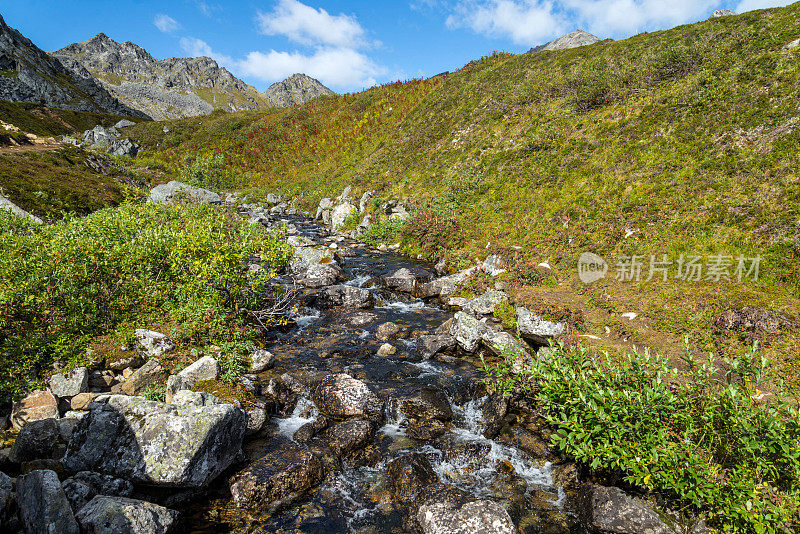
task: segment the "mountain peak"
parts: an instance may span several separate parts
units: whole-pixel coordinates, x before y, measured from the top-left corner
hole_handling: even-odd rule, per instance
[[[302,73],[296,73],[283,80],[272,84],[265,92],[267,97],[271,104],[280,107],[290,107],[296,105],[301,105],[310,100],[318,96],[336,94],[316,79]]]
[[[570,33],[561,36],[549,42],[530,49],[529,53],[544,51],[560,50],[574,48],[593,44],[599,42],[601,39],[581,29],[578,29]]]

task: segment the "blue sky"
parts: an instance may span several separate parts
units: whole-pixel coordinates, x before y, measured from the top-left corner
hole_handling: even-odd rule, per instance
[[[238,76],[262,90],[272,83],[296,72],[305,72],[339,92],[358,90],[377,83],[430,75],[459,68],[469,61],[497,50],[519,53],[579,27],[603,38],[621,39],[644,31],[653,31],[705,19],[714,9],[732,9],[739,13],[760,8],[787,5],[792,2],[777,0],[444,0],[367,1],[265,0],[232,1],[200,0],[155,1],[145,0],[85,1],[26,0],[22,2],[5,2],[0,11],[5,20],[44,50],[51,51],[104,32],[117,41],[129,40],[144,47],[157,58],[209,55]]]

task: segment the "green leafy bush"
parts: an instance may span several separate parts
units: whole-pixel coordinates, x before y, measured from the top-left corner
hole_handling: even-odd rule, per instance
[[[405,225],[405,221],[398,219],[384,219],[371,225],[360,237],[362,241],[371,245],[376,246],[382,243],[387,244],[396,242],[401,239]]]
[[[220,155],[209,155],[187,155],[184,160],[185,165],[181,173],[181,181],[195,186],[219,191],[229,189],[235,185],[231,174],[225,164],[224,158]]]
[[[280,236],[268,232],[263,226],[246,224],[213,207],[188,205],[174,206],[126,203],[119,207],[101,210],[81,219],[71,218],[43,227],[29,225],[0,210],[0,310],[0,398],[24,392],[55,359],[68,360],[81,357],[92,338],[125,326],[153,322],[183,325],[189,333],[230,332],[244,309],[258,309],[259,301],[268,297],[267,281],[287,262],[292,250]],[[259,256],[264,270],[257,273],[248,269],[249,260]]]
[[[521,388],[536,396],[554,429],[553,444],[589,467],[621,473],[629,484],[661,492],[706,513],[709,524],[723,532],[745,532],[768,533],[797,532],[800,525],[800,417],[795,406],[773,396],[763,397],[759,387],[769,363],[756,353],[757,345],[736,360],[727,360],[724,374],[712,360],[699,367],[688,358],[689,375],[685,381],[671,380],[679,374],[664,358],[636,351],[617,362],[594,359],[582,348],[565,348],[562,343],[551,357],[540,359],[520,375],[511,375],[507,363],[490,368],[492,385],[501,389]]]

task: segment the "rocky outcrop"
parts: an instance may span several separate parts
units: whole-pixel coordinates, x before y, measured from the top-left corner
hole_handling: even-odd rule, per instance
[[[320,412],[330,419],[339,420],[354,417],[362,417],[379,421],[382,417],[384,403],[368,387],[365,383],[346,374],[332,374],[326,376],[315,390],[314,401]]]
[[[26,533],[66,534],[79,534],[79,528],[56,473],[50,470],[35,470],[18,478],[16,492],[20,519]]]
[[[580,498],[580,512],[587,525],[598,532],[609,532],[617,534],[677,534],[676,530],[667,525],[654,510],[641,501],[630,496],[618,488],[595,485],[587,485],[582,488]]]
[[[301,105],[316,97],[324,95],[336,94],[317,80],[301,73],[296,73],[282,81],[273,84],[265,91],[265,96],[273,106],[282,107],[291,107],[297,105]]]
[[[106,90],[92,75],[85,71],[77,72],[71,71],[58,59],[48,54],[40,49],[16,30],[8,26],[0,15],[0,69],[11,74],[0,76],[0,99],[15,102],[33,102],[56,108],[84,111],[103,112],[132,116],[145,116],[140,112],[123,104]]]
[[[213,204],[221,204],[222,200],[220,196],[214,192],[177,181],[171,181],[166,184],[162,184],[153,188],[148,198],[148,202],[167,204],[179,202]]]
[[[216,109],[231,111],[260,109],[267,106],[268,99],[251,86],[241,81],[209,57],[156,59],[140,46],[130,42],[120,43],[101,33],[86,41],[72,44],[53,53],[69,70],[98,78],[107,91],[127,105],[157,120],[162,120],[207,114]]]
[[[306,449],[294,443],[286,441],[274,444],[272,449],[263,457],[250,465],[233,477],[230,484],[230,491],[236,506],[243,508],[257,508],[269,513],[303,498],[311,489],[321,482],[323,475],[322,462],[318,456]]]
[[[244,411],[230,404],[213,405],[201,407],[179,406],[120,395],[112,395],[103,403],[97,403],[76,428],[63,461],[69,471],[93,471],[109,474],[139,483],[179,487],[203,487],[233,463],[240,451],[247,421]]]
[[[598,42],[602,39],[579,29],[575,31],[557,38],[557,39],[530,49],[529,53],[567,49],[590,45]]]
[[[97,495],[76,514],[76,518],[84,532],[92,534],[165,534],[170,531],[177,519],[178,515],[176,511],[149,502],[128,498]]]
[[[210,356],[204,356],[185,368],[175,375],[171,375],[167,381],[166,390],[166,402],[172,402],[173,395],[182,390],[188,390],[193,388],[198,382],[206,380],[216,380],[220,371],[220,364],[216,359]]]
[[[724,9],[719,9],[721,10],[716,10],[710,15],[709,19],[711,19],[729,16],[736,15],[735,11]]]
[[[21,218],[26,218],[38,224],[43,224],[43,220],[35,216],[19,207],[10,200],[4,196],[0,194],[0,209],[3,209],[9,211],[14,215]]]
[[[11,420],[14,429],[18,430],[25,426],[29,422],[33,421],[59,417],[58,405],[57,400],[49,391],[36,390],[12,405]]]
[[[351,308],[365,309],[373,307],[374,303],[374,298],[372,293],[365,289],[347,285],[336,285],[325,288],[317,298],[317,302],[320,307],[325,308],[340,306]]]
[[[544,319],[531,313],[529,310],[523,307],[518,307],[515,311],[517,321],[520,334],[524,337],[540,345],[547,345],[552,340],[565,333],[566,327],[563,323],[550,321]]]

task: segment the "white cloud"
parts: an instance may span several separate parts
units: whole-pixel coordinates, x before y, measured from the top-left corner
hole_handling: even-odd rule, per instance
[[[307,54],[296,51],[290,52],[282,52],[271,50],[265,53],[258,51],[251,52],[243,59],[236,59],[216,52],[203,40],[191,37],[185,37],[180,40],[181,48],[191,57],[205,56],[214,59],[220,65],[225,67],[238,76],[249,77],[268,82],[278,81],[296,73],[304,73],[320,80],[323,84],[339,90],[347,90],[372,86],[377,83],[377,78],[386,76],[389,71],[374,62],[364,54],[356,50],[345,48],[321,48]]]
[[[671,27],[704,19],[715,9],[720,8],[723,0],[596,0],[563,0],[559,2],[548,0],[460,0],[452,9],[447,21],[448,28],[467,28],[477,33],[489,36],[509,38],[516,43],[527,45],[537,44],[578,28],[594,33],[601,37],[624,37],[638,32]],[[743,0],[742,4],[764,2],[769,0]]]
[[[171,33],[177,30],[181,27],[177,21],[171,17],[165,14],[157,14],[154,18],[153,23],[161,32],[166,33]]]
[[[735,10],[738,13],[744,13],[748,11],[773,7],[784,7],[794,2],[796,0],[742,0],[737,6]]]
[[[296,0],[280,0],[272,13],[258,13],[257,20],[261,31],[267,35],[282,35],[295,42],[306,45],[326,45],[350,48],[358,48],[365,45],[364,30],[358,22],[355,17],[343,14],[333,16],[323,9],[315,9]]]
[[[191,57],[201,57],[203,56],[212,58],[220,65],[229,68],[233,67],[235,65],[235,61],[231,57],[216,53],[212,49],[206,42],[200,39],[192,37],[184,37],[180,39],[180,47]]]
[[[376,64],[361,52],[346,48],[330,48],[317,50],[309,55],[298,52],[279,52],[271,49],[268,53],[250,52],[244,60],[238,62],[237,70],[244,75],[267,81],[276,81],[287,77],[295,73],[301,72],[318,79],[324,84],[335,88],[346,89],[357,87],[368,87],[376,84],[376,78],[387,74],[387,70]]]
[[[455,6],[455,13],[448,17],[446,23],[450,29],[466,27],[478,33],[494,37],[508,37],[518,44],[536,43],[562,31],[565,23],[555,11],[552,2],[504,0],[497,0],[488,2],[464,1]]]

